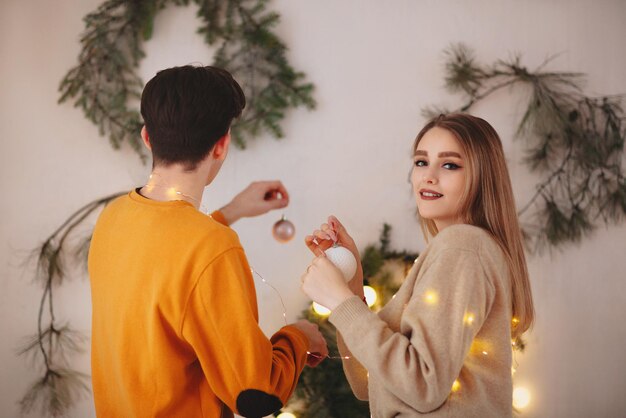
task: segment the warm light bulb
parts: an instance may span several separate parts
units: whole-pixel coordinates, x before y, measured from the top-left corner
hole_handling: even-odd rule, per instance
[[[523,387],[519,387],[514,388],[513,393],[513,406],[517,409],[522,409],[526,408],[529,404],[531,400],[531,395],[529,390]]]
[[[436,303],[438,299],[437,294],[436,292],[432,291],[427,291],[424,297],[426,302],[426,303],[431,304],[431,305]]]
[[[464,322],[468,325],[472,325],[472,322],[473,324],[475,318],[473,314],[471,313],[467,313],[464,317]]]
[[[178,193],[177,194],[177,189],[173,187],[169,187],[166,192],[170,199],[174,199],[177,197]]]
[[[318,315],[323,316],[328,316],[331,312],[330,310],[323,306],[315,302],[313,302],[312,307],[313,307],[313,311]]]
[[[455,380],[453,383],[451,390],[452,392],[456,392],[460,389],[461,385],[459,381],[460,380]]]
[[[363,286],[364,293],[367,303],[368,306],[371,307],[376,303],[377,299],[377,293],[375,289],[370,286]]]
[[[279,418],[296,418],[296,417],[293,413],[287,412],[282,412],[276,417]]]

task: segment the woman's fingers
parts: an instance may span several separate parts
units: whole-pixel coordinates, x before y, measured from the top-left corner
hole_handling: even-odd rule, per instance
[[[324,252],[323,251],[320,247],[316,238],[312,235],[309,235],[305,237],[305,244],[309,249],[312,252],[316,255],[321,255],[319,254]]]
[[[328,218],[328,223],[335,231],[339,231],[341,229],[345,229],[341,223],[334,215],[330,215]]]
[[[321,225],[321,231],[329,236],[329,239],[332,239],[334,243],[335,242],[336,242],[338,237],[336,231],[329,224],[325,223]]]
[[[327,231],[321,230],[316,230],[312,233],[318,238],[324,240],[333,240],[333,236],[331,235],[333,232],[334,231],[326,230]]]
[[[317,256],[322,255],[325,250],[329,248],[333,245],[333,240],[329,234],[320,230],[315,230],[312,235],[305,236],[305,245]]]

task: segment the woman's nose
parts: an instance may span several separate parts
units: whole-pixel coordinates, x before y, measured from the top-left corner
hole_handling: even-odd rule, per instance
[[[437,184],[437,179],[435,175],[429,170],[422,178],[422,182],[428,184],[433,184],[433,185]]]

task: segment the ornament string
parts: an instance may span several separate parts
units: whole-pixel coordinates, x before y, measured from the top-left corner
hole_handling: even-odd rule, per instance
[[[251,268],[251,273],[259,277],[263,283],[271,288],[276,294],[280,300],[283,309],[282,314],[285,325],[288,325],[287,320],[287,313],[285,304],[281,294],[275,286],[270,283],[259,273],[255,269]],[[317,358],[338,359],[350,359],[350,356],[333,356],[329,355],[325,356],[321,356],[320,354],[307,351],[307,355]]]

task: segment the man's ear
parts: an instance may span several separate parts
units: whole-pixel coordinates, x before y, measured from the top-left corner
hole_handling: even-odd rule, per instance
[[[141,136],[144,144],[151,152],[151,146],[149,136],[147,131],[145,125],[144,125],[141,130]]]
[[[227,157],[230,142],[231,138],[230,133],[230,129],[224,136],[219,139],[212,149],[211,154],[215,160],[223,160]]]

